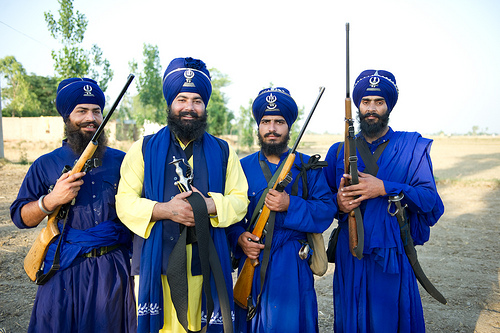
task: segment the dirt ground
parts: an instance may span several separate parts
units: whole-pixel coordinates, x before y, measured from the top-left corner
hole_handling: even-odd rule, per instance
[[[421,289],[427,332],[478,332],[483,333],[500,332],[500,245],[500,138],[436,137],[432,150],[432,156],[439,192],[445,204],[445,214],[431,230],[430,240],[422,247],[417,247],[421,264],[428,277],[448,300],[448,305],[441,305]],[[15,197],[28,167],[19,162],[31,162],[42,153],[54,149],[55,143],[5,142],[5,160],[0,160],[0,328],[9,333],[26,332],[37,286],[29,280],[23,270],[23,260],[40,229],[18,230],[10,220],[9,207]],[[325,276],[315,279],[319,305],[320,333],[332,332],[333,321],[332,284],[334,265],[330,264],[329,270]],[[329,145],[340,138],[334,136],[305,136],[304,153],[319,153],[324,156]],[[329,234],[328,230],[324,235],[326,243]]]

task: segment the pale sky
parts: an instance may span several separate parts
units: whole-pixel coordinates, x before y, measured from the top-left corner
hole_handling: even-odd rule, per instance
[[[359,73],[366,69],[386,69],[395,75],[400,92],[399,100],[391,114],[390,125],[396,130],[417,131],[423,134],[432,134],[442,131],[447,134],[465,134],[477,125],[480,131],[500,134],[500,112],[494,103],[500,75],[499,59],[500,53],[500,0],[418,0],[284,1],[197,1],[75,0],[74,5],[89,21],[84,41],[86,47],[96,43],[103,51],[103,56],[109,60],[115,75],[106,93],[110,104],[115,100],[129,73],[128,62],[134,59],[142,65],[143,43],[158,45],[163,71],[173,58],[190,56],[204,60],[209,68],[214,67],[228,76],[232,83],[224,92],[229,101],[228,107],[236,113],[270,83],[288,88],[298,105],[309,112],[321,86],[327,88],[307,129],[317,132],[342,133],[344,126],[345,70],[345,23],[350,22],[351,88]],[[61,47],[49,34],[43,13],[49,11],[58,19],[58,0],[0,0],[0,58],[13,54],[30,74],[54,76],[53,62],[50,51]]]

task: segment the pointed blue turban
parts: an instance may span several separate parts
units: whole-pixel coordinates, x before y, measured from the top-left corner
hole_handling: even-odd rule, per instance
[[[287,89],[282,87],[272,87],[261,90],[252,105],[252,111],[258,126],[263,117],[269,115],[276,115],[283,116],[289,128],[291,127],[298,117],[298,109],[297,105]]]
[[[209,101],[212,91],[212,87],[210,74],[204,62],[200,60],[189,57],[187,58],[177,58],[171,61],[164,74],[163,79],[163,94],[168,106],[170,106],[177,95],[181,92],[187,92],[198,93],[201,97],[206,107]]]
[[[60,82],[60,83],[57,89],[56,102],[56,109],[65,121],[78,104],[95,104],[100,106],[102,113],[105,103],[105,95],[98,85],[96,81],[88,78],[69,78]]]
[[[353,94],[353,101],[358,109],[362,98],[366,96],[379,96],[384,98],[388,107],[388,112],[391,112],[397,102],[399,93],[395,78],[393,74],[384,70],[364,70],[358,77],[354,85]]]

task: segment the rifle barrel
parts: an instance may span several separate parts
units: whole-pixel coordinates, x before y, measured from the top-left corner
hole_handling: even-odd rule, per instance
[[[135,76],[133,74],[129,74],[127,81],[125,85],[109,111],[101,124],[96,131],[91,141],[95,144],[97,144],[98,139],[102,133],[103,130],[108,121],[121,100],[123,96],[126,92],[128,88]]]
[[[319,102],[325,89],[325,87],[320,87],[320,91],[316,100],[304,124],[292,148],[291,153],[295,153],[295,152],[302,137],[305,132],[305,130]]]
[[[350,98],[350,72],[349,53],[349,24],[347,21],[346,26],[346,98]]]

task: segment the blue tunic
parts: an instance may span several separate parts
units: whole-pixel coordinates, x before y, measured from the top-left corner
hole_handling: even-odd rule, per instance
[[[363,213],[364,233],[364,257],[360,261],[350,253],[348,241],[347,214],[336,215],[341,229],[337,246],[336,259],[333,287],[335,315],[334,320],[334,332],[425,332],[425,325],[423,311],[416,279],[404,251],[397,219],[387,214],[388,196],[404,192],[403,204],[408,204],[408,215],[415,244],[421,245],[429,239],[430,227],[435,224],[444,211],[444,206],[437,192],[429,153],[432,141],[424,138],[419,133],[394,132],[391,128],[386,135],[369,145],[371,153],[383,142],[390,140],[377,163],[379,167],[377,178],[383,180],[387,196],[366,200],[360,206]],[[337,155],[339,143],[336,143],[329,150],[325,160],[330,164],[324,170],[328,183],[335,195],[344,172],[343,157],[343,147]],[[358,152],[358,169],[362,171],[366,168]]]
[[[250,322],[246,321],[247,311],[236,306],[236,332],[318,332],[318,309],[315,291],[313,274],[307,260],[300,259],[298,255],[302,242],[307,240],[306,232],[321,233],[329,227],[333,220],[336,210],[331,192],[327,185],[321,169],[310,169],[307,173],[308,200],[302,199],[303,187],[299,180],[298,196],[290,196],[290,204],[287,212],[277,212],[276,216],[270,257],[261,300],[255,317]],[[241,248],[237,247],[237,239],[245,230],[261,195],[267,187],[267,183],[259,162],[259,157],[266,162],[274,175],[278,166],[269,162],[263,154],[255,153],[240,160],[249,184],[248,196],[250,200],[247,214],[244,220],[229,228],[228,237],[235,256],[239,259],[240,270],[246,258]],[[261,288],[260,279],[260,265],[255,270],[252,295],[255,301]],[[295,181],[300,171],[297,167],[302,165],[298,153],[295,159],[295,164],[292,168],[292,176]],[[286,193],[291,193],[292,183],[285,188]],[[288,156],[288,152],[281,155],[280,163]],[[309,156],[303,155],[304,164],[308,162]],[[260,261],[262,262],[263,252],[261,250]]]
[[[135,301],[133,295],[133,281],[130,277],[130,234],[117,218],[115,207],[115,196],[119,179],[119,168],[124,156],[123,152],[107,147],[100,167],[90,170],[83,178],[84,182],[76,199],[75,205],[70,208],[66,228],[79,234],[84,230],[91,233],[92,228],[99,225],[117,223],[112,226],[114,236],[120,234],[119,238],[115,237],[107,241],[102,235],[98,235],[100,239],[96,241],[97,247],[118,242],[125,245],[101,257],[85,258],[80,255],[58,272],[45,284],[38,287],[28,332],[135,332],[136,324]],[[37,199],[48,192],[49,186],[55,184],[65,165],[72,166],[78,157],[64,141],[63,146],[37,159],[30,168],[19,191],[18,196],[11,206],[11,215],[13,223],[20,228],[27,228],[21,217],[21,209],[24,205]],[[61,261],[65,259],[64,248],[72,247],[63,241]],[[90,237],[86,245],[90,245],[95,237]]]

